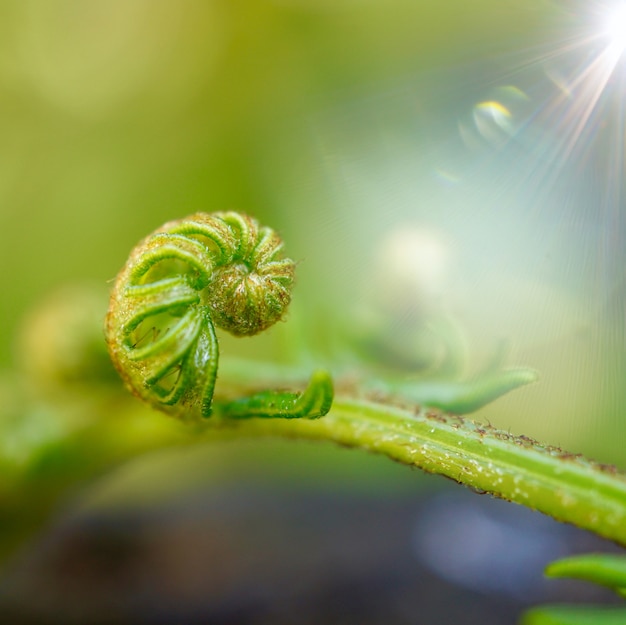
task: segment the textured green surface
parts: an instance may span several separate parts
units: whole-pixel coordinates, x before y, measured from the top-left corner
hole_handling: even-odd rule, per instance
[[[558,520],[571,523],[626,545],[626,476],[614,467],[594,462],[552,446],[545,446],[525,436],[515,436],[488,426],[478,424],[466,418],[433,411],[416,410],[409,407],[396,407],[359,399],[349,399],[338,395],[328,416],[316,421],[252,420],[245,422],[220,421],[218,432],[231,433],[238,436],[282,436],[330,441],[383,454],[397,461],[448,477],[477,490],[487,492],[543,512]]]
[[[131,391],[158,408],[185,419],[210,416],[219,360],[219,348],[215,327],[221,328],[237,336],[247,336],[262,332],[280,320],[290,303],[295,263],[282,255],[283,240],[271,229],[262,226],[253,218],[233,212],[211,214],[199,213],[167,223],[141,241],[134,249],[115,282],[105,323],[106,339],[113,362]]]

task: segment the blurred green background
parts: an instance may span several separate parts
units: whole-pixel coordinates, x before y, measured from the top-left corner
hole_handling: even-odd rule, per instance
[[[394,328],[398,342],[426,312],[446,311],[465,330],[470,372],[482,366],[504,341],[509,347],[507,362],[537,368],[542,380],[492,404],[476,418],[625,466],[623,237],[620,160],[614,160],[616,128],[610,123],[615,97],[597,114],[583,146],[568,152],[568,127],[550,123],[569,102],[559,78],[575,75],[586,52],[557,56],[548,53],[581,29],[574,2],[559,6],[545,0],[520,3],[485,0],[277,0],[273,1],[127,0],[1,0],[0,17],[0,364],[9,369],[15,361],[15,335],[25,312],[57,285],[85,280],[103,286],[116,275],[133,244],[164,221],[194,212],[233,209],[253,214],[284,234],[289,254],[300,262],[294,305],[324,354],[324,342],[341,343],[341,328],[371,314],[403,317]]]

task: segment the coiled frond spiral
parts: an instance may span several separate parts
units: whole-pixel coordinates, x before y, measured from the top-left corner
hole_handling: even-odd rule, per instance
[[[116,279],[106,320],[106,337],[113,362],[131,391],[166,412],[186,418],[210,416],[218,366],[219,351],[215,330],[216,326],[238,336],[248,336],[261,332],[280,320],[289,305],[294,278],[295,262],[283,256],[281,239],[273,229],[261,226],[254,218],[233,212],[199,213],[167,223],[139,243],[132,252],[127,263]],[[239,412],[238,416],[319,416],[328,411],[332,397],[331,381],[324,378],[323,402],[308,388],[305,410],[298,394],[271,393],[251,402],[250,415]]]

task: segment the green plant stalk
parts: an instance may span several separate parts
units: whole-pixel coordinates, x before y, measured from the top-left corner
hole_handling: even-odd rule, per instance
[[[518,437],[468,419],[439,412],[398,407],[366,400],[339,396],[328,415],[318,420],[251,419],[239,421],[222,417],[206,423],[214,436],[278,436],[316,440],[324,440],[381,454],[404,464],[447,477],[476,490],[518,503],[547,514],[560,521],[571,523],[626,546],[626,475],[612,466],[600,464],[551,446],[545,446],[525,436]]]
[[[344,391],[336,398],[330,413],[319,419],[232,419],[220,412],[220,401],[216,403],[214,416],[208,419],[184,424],[143,408],[130,399],[115,414],[79,429],[64,439],[45,447],[24,467],[0,502],[5,518],[10,519],[12,510],[20,528],[31,517],[36,521],[21,539],[26,540],[45,520],[67,492],[143,453],[162,448],[244,437],[278,437],[324,441],[381,454],[401,463],[445,476],[476,490],[515,502],[586,529],[626,546],[626,476],[613,467],[592,462],[554,447],[543,446],[526,437],[518,437],[468,419],[439,412],[352,397]],[[20,545],[13,527],[4,523],[4,557]],[[249,386],[256,385],[250,377]]]
[[[241,437],[278,437],[324,441],[381,454],[401,463],[447,477],[476,490],[518,503],[593,532],[626,546],[626,475],[614,467],[593,462],[554,447],[542,445],[527,437],[513,435],[465,418],[433,410],[419,409],[414,405],[385,397],[373,400],[355,395],[355,390],[343,383],[328,415],[318,419],[230,418],[225,411],[231,400],[216,400],[214,416],[185,423],[148,410],[128,397],[114,412],[75,430],[62,439],[43,446],[20,468],[16,467],[0,501],[0,508],[7,522],[1,524],[5,540],[2,550],[5,556],[19,546],[14,533],[29,517],[37,521],[24,533],[23,540],[46,520],[64,495],[132,458],[152,450]],[[253,393],[276,372],[258,362],[232,378],[237,396]],[[15,528],[7,521],[15,516]],[[229,388],[228,377],[222,382]]]

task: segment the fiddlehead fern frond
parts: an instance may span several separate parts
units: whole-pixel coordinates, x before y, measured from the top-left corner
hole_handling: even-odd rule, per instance
[[[261,332],[280,320],[290,302],[296,264],[282,254],[283,243],[277,233],[248,216],[232,212],[210,214],[198,213],[166,224],[140,242],[131,253],[129,260],[116,279],[106,320],[106,337],[113,362],[131,391],[155,406],[178,417],[210,416],[218,366],[219,351],[215,330],[216,326],[238,336],[247,336]],[[320,416],[329,410],[333,388],[326,373],[324,384],[313,385],[322,391],[323,401],[312,402],[310,411],[292,410],[295,394],[272,393],[270,406],[259,397],[250,403],[246,416],[294,416]],[[272,407],[284,405],[285,415]]]

